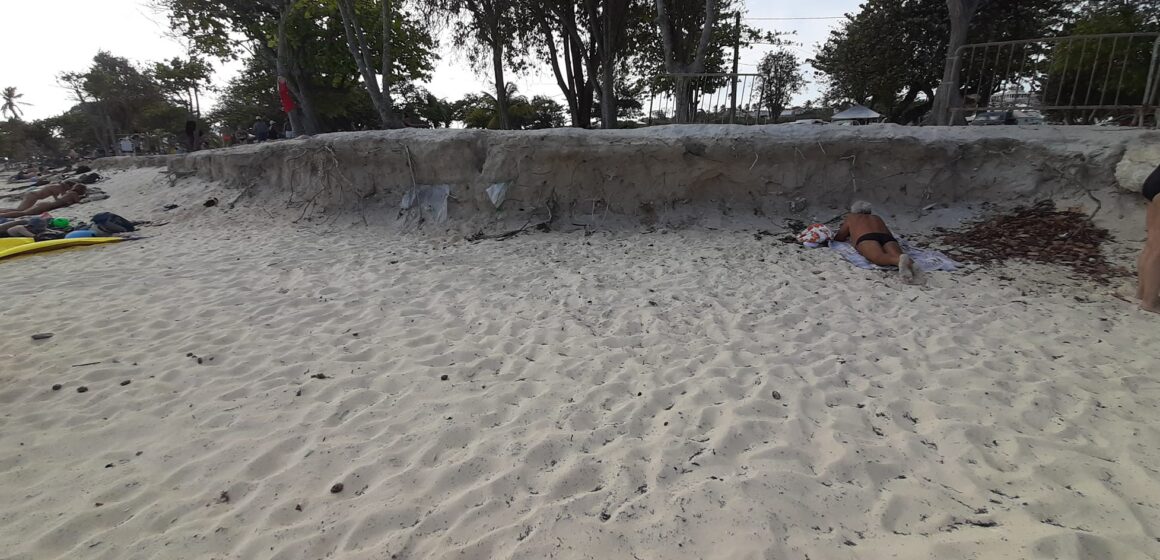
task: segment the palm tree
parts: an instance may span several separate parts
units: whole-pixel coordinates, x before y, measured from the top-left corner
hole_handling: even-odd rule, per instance
[[[11,120],[19,120],[23,113],[19,106],[30,104],[18,101],[18,99],[22,98],[23,94],[17,93],[16,87],[5,87],[0,94],[0,99],[3,103],[0,107],[0,115],[9,114]]]

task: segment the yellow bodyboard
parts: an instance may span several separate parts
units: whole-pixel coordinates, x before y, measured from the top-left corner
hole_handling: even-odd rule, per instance
[[[18,255],[73,247],[99,244],[123,241],[123,239],[118,237],[91,237],[89,238],[83,238],[63,239],[19,244],[15,246],[5,248],[3,245],[0,245],[0,259]],[[7,239],[0,239],[0,241],[7,241]]]
[[[34,242],[33,238],[19,237],[13,238],[0,238],[0,251],[3,251],[12,248],[27,244],[30,244]]]

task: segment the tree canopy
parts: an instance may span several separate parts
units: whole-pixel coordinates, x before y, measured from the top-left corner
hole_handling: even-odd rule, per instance
[[[859,103],[881,112],[896,122],[910,122],[927,109],[942,76],[950,35],[949,14],[945,0],[867,0],[857,14],[848,14],[841,27],[833,31],[810,62],[817,72],[816,77],[825,84],[825,100],[832,104]],[[1054,34],[1069,11],[1059,0],[1020,0],[1007,2],[990,2],[971,19],[967,37],[967,42],[984,42],[1036,38]],[[917,103],[918,95],[925,95],[926,102]]]

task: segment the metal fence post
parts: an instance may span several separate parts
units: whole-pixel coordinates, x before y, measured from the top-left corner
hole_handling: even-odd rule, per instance
[[[1156,104],[1157,90],[1160,89],[1160,61],[1160,36],[1158,36],[1154,43],[1148,77],[1146,82],[1143,102],[1146,107],[1151,106]]]

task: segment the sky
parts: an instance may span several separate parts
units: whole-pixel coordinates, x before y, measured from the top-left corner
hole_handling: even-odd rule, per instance
[[[139,63],[152,62],[185,55],[183,43],[169,35],[165,15],[154,11],[147,0],[41,0],[37,1],[7,1],[4,9],[6,21],[24,23],[7,27],[0,37],[0,88],[14,86],[23,96],[24,119],[31,120],[49,117],[61,113],[73,105],[69,92],[59,86],[55,77],[63,72],[86,70],[97,51],[104,50]],[[466,93],[491,90],[489,69],[473,69],[468,65],[465,55],[443,46],[444,57],[438,64],[428,88],[439,97],[458,99]],[[788,2],[784,0],[746,0],[749,18],[800,18],[839,17],[844,13],[856,11],[860,0],[814,0],[810,2]],[[835,19],[751,20],[746,22],[757,28],[797,33],[790,38],[799,44],[791,47],[803,60],[812,55],[816,47],[840,21]],[[507,77],[526,95],[548,95],[562,102],[564,98],[547,67],[542,71]],[[758,46],[741,52],[740,72],[753,71],[761,56],[774,47]],[[240,69],[237,63],[218,66],[215,82],[223,84]],[[794,100],[800,102],[817,96],[818,88],[813,84]],[[52,22],[50,28],[36,22]],[[812,80],[812,72],[807,72],[807,79]]]

